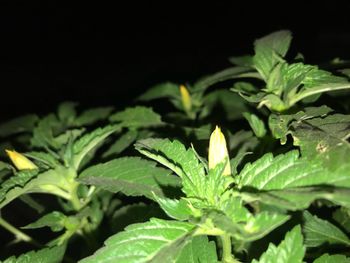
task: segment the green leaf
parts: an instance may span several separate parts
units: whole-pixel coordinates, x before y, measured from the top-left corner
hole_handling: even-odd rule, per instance
[[[348,233],[350,233],[350,209],[345,207],[341,207],[334,212],[333,213],[333,219]]]
[[[248,122],[257,137],[261,138],[265,136],[266,134],[266,130],[264,122],[254,114],[253,113],[245,112],[244,111],[243,115]]]
[[[31,138],[31,142],[32,146],[37,147],[41,147],[46,148],[51,147],[55,149],[58,149],[62,146],[55,140],[54,136],[61,127],[62,125],[54,114],[49,114],[49,115],[40,120],[35,128],[34,127],[33,133],[33,137]]]
[[[31,152],[24,153],[26,154],[24,155],[39,162],[51,168],[54,168],[59,165],[59,163],[57,159],[48,153],[44,152],[33,151]]]
[[[350,263],[350,258],[349,258],[344,255],[335,255],[323,254],[322,256],[314,260],[313,263]]]
[[[138,196],[145,196],[152,199],[154,198],[153,193],[157,196],[164,197],[167,193],[166,191],[179,186],[179,178],[173,175],[169,170],[158,167],[156,167],[156,163],[144,160],[138,157],[122,157],[124,158],[115,159],[108,162],[90,167],[82,172],[79,177],[79,181],[85,184],[94,185],[106,190],[116,193],[120,191],[127,195]]]
[[[204,184],[205,180],[205,172],[203,164],[199,162],[193,149],[186,150],[185,146],[178,141],[171,141],[167,139],[147,139],[138,141],[135,146],[137,150],[148,157],[157,161],[172,170],[182,178],[183,191],[189,196],[205,196],[205,188]]]
[[[110,156],[119,154],[120,153],[126,149],[128,147],[137,139],[138,133],[136,130],[129,130],[118,138],[107,150],[107,151],[103,153],[102,157],[107,158],[105,157],[110,157]]]
[[[31,132],[39,118],[38,117],[37,115],[32,114],[28,114],[8,121],[4,123],[0,124],[0,137],[6,137],[15,134],[25,132]]]
[[[111,122],[117,122],[123,127],[134,128],[149,127],[162,125],[161,116],[153,111],[152,108],[149,108],[141,106],[137,106],[133,108],[128,108],[124,111],[118,112],[110,116],[110,118],[109,118]]]
[[[278,31],[270,34],[262,38],[256,40],[254,44],[255,48],[255,54],[253,60],[254,64],[256,68],[263,78],[265,80],[267,80],[271,71],[281,59],[285,56],[289,48],[291,41],[292,37],[290,32],[285,30],[281,30],[283,31]]]
[[[216,246],[214,241],[209,241],[207,237],[205,236],[196,236],[191,239],[191,240],[182,250],[175,262],[178,263],[217,263],[219,262],[217,256],[216,250]]]
[[[316,247],[322,245],[323,243],[336,244],[342,244],[350,247],[350,239],[337,227],[331,223],[325,220],[323,220],[311,214],[307,210],[303,214],[304,222],[303,229],[305,236],[305,245],[309,247]]]
[[[327,187],[323,185],[318,187],[305,187],[291,188],[280,190],[265,191],[261,192],[251,191],[248,189],[241,191],[242,198],[248,202],[257,201],[265,204],[270,205],[277,207],[281,209],[285,209],[294,211],[308,208],[313,201],[320,199],[329,200],[335,204],[350,208],[350,201],[348,197],[350,193],[350,188],[341,188]]]
[[[229,60],[231,63],[237,66],[249,67],[253,67],[254,66],[253,61],[253,57],[250,55],[242,55],[244,56],[240,56],[230,57]]]
[[[271,243],[268,248],[263,254],[258,261],[254,259],[251,263],[272,263],[276,262],[291,263],[299,263],[303,262],[304,252],[305,254],[305,248],[303,245],[303,237],[301,233],[301,229],[299,225],[288,232],[287,233],[284,239],[277,247]]]
[[[69,189],[69,185],[65,177],[68,172],[66,168],[62,167],[58,167],[55,169],[46,171],[42,173],[38,174],[38,171],[30,170],[24,170],[19,172],[14,176],[10,177],[9,179],[2,183],[0,191],[0,209],[2,208],[16,198],[24,194],[33,193],[47,193],[56,195],[67,199],[69,198],[68,194],[64,189],[68,187]]]
[[[244,100],[238,95],[234,93],[227,90],[216,90],[211,92],[203,98],[203,106],[200,111],[199,116],[202,119],[207,117],[212,114],[212,117],[217,111],[221,114],[225,114],[226,120],[234,120],[241,119],[242,117],[241,113],[248,109]]]
[[[332,171],[325,170],[321,161],[317,160],[312,161],[306,158],[299,158],[299,152],[294,150],[293,151],[273,157],[271,153],[268,153],[253,163],[247,163],[239,175],[238,182],[240,188],[245,187],[252,187],[261,190],[274,190],[306,186],[319,185],[323,184],[344,187],[350,187],[350,178],[347,174],[341,175]]]
[[[241,240],[245,242],[250,242],[261,238],[269,233],[284,223],[289,219],[289,216],[281,214],[265,212],[265,211],[254,216],[252,214],[248,214],[239,217],[236,215],[230,218],[229,212],[224,210],[223,211],[226,215],[218,213],[211,213],[212,220],[216,227],[220,229],[229,234],[237,240]],[[243,213],[242,208],[239,213]],[[228,207],[228,209],[233,210],[233,209]]]
[[[252,70],[248,67],[232,67],[223,70],[214,74],[203,78],[198,81],[194,84],[193,91],[196,92],[203,92],[209,87],[219,82],[221,82],[239,77],[240,77],[240,75],[248,72]]]
[[[315,117],[324,117],[334,110],[324,105],[319,107],[308,107],[303,110],[293,114],[282,114],[284,115],[276,114],[271,114],[269,117],[269,127],[271,131],[274,138],[281,140],[281,144],[285,144],[287,140],[286,135],[291,132],[288,131],[291,125],[292,121],[300,122],[304,120],[311,119]]]
[[[156,196],[154,198],[167,215],[172,218],[181,221],[187,220],[192,215],[192,211],[189,206],[187,200],[182,198],[178,200],[176,199],[163,198]]]
[[[120,130],[120,126],[116,125],[110,125],[103,128],[98,128],[95,130],[83,136],[73,144],[73,152],[74,156],[72,158],[72,163],[73,167],[77,170],[84,157],[93,149],[99,145],[102,142],[110,135],[115,132]]]
[[[191,231],[195,228],[192,224],[183,222],[169,221],[153,218],[149,222],[130,225],[123,231],[111,237],[105,241],[105,246],[97,251],[91,256],[80,261],[80,263],[87,263],[91,262],[95,263],[112,262],[124,263],[149,262],[170,262],[177,257],[178,253],[191,237]]]
[[[73,122],[74,126],[79,126],[77,127],[89,125],[96,123],[98,121],[107,119],[113,110],[115,108],[111,107],[97,107],[95,108],[89,109],[82,112]]]
[[[169,97],[167,98],[172,98],[180,100],[179,85],[174,83],[169,82],[165,82],[165,83],[158,84],[154,86],[149,89],[138,98],[138,100],[145,101]]]
[[[58,263],[62,262],[66,248],[66,247],[67,246],[63,245],[61,246],[57,246],[46,248],[36,251],[30,251],[17,257],[13,256],[9,257],[1,263],[30,263],[34,262],[39,263]]]
[[[47,226],[51,228],[52,231],[57,232],[63,230],[65,226],[65,221],[66,217],[63,213],[56,211],[54,211],[50,213],[45,215],[36,221],[27,225],[21,228],[26,229],[35,229],[45,227]]]
[[[76,116],[76,107],[78,104],[79,103],[68,101],[60,104],[58,107],[57,113],[59,120],[63,122],[64,124],[69,125],[73,122]]]

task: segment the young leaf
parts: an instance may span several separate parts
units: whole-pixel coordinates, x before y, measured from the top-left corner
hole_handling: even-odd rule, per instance
[[[261,138],[265,136],[266,134],[266,129],[263,121],[256,116],[255,114],[247,112],[244,112],[243,115],[248,122],[252,129],[255,135],[259,138]]]
[[[103,153],[102,157],[107,158],[105,157],[109,157],[112,155],[116,155],[120,153],[128,147],[137,139],[138,133],[136,130],[129,130],[118,138],[108,149],[107,151]]]
[[[143,140],[140,140],[135,146],[137,150],[148,157],[157,161],[172,170],[182,178],[183,191],[189,196],[205,196],[205,188],[204,184],[205,180],[205,172],[203,164],[199,162],[192,148],[186,150],[185,146],[178,141],[171,141],[167,139],[147,139]]]
[[[301,233],[301,229],[299,225],[288,232],[287,233],[284,239],[277,247],[271,242],[266,252],[265,251],[258,261],[254,259],[252,263],[276,263],[280,262],[287,263],[299,263],[303,262],[304,252],[305,254],[305,248],[303,245],[303,237]]]
[[[146,262],[169,262],[175,260],[182,248],[191,237],[191,231],[195,228],[192,224],[183,222],[169,221],[153,218],[149,222],[130,225],[123,231],[111,237],[105,241],[105,246],[100,249],[91,256],[80,261],[80,263],[111,262],[127,263]]]
[[[66,248],[66,244],[61,246],[48,247],[37,251],[30,251],[17,257],[13,256],[10,257],[3,261],[1,262],[4,263],[27,263],[31,262],[50,263],[58,263],[62,262]]]
[[[120,126],[116,125],[111,125],[103,128],[98,128],[92,132],[85,135],[75,142],[73,146],[73,153],[74,155],[72,159],[72,163],[73,167],[77,170],[84,157],[94,148],[104,140],[110,135],[115,132],[119,130],[120,130]]]
[[[154,198],[160,206],[168,216],[177,220],[182,221],[189,219],[189,218],[192,214],[191,210],[187,201],[187,200],[182,198],[178,200],[176,199],[163,198],[156,196]]]
[[[79,103],[67,101],[60,104],[58,107],[57,113],[59,120],[63,122],[64,124],[69,125],[73,122],[76,116],[76,107],[78,104]]]
[[[335,255],[323,254],[322,256],[314,260],[313,263],[350,263],[350,258],[349,258],[344,255]]]
[[[144,160],[138,157],[122,157],[124,158],[115,159],[111,161],[93,166],[85,170],[80,174],[79,181],[85,184],[94,185],[104,189],[115,193],[120,191],[127,195],[138,196],[145,196],[152,199],[154,198],[154,194],[161,197],[165,196],[167,190],[171,190],[173,188],[179,187],[180,183],[179,178],[173,175],[169,170],[158,167],[156,167],[156,163]]]
[[[54,136],[58,129],[61,128],[61,124],[57,118],[54,114],[49,114],[38,122],[37,126],[34,128],[33,133],[33,137],[31,138],[31,142],[32,146],[37,147],[41,147],[46,148],[51,147],[55,149],[59,149],[61,145],[57,142],[55,140]]]
[[[323,220],[311,214],[307,210],[303,214],[304,222],[303,229],[305,236],[305,245],[309,247],[316,247],[321,245],[324,243],[334,244],[336,243],[345,245],[350,247],[350,239],[337,227],[331,223],[325,220]]]
[[[214,241],[209,241],[207,237],[205,236],[196,236],[191,239],[191,240],[182,250],[177,259],[175,262],[178,263],[217,263],[219,262],[217,257],[216,246]]]
[[[118,112],[110,116],[109,118],[111,122],[119,122],[120,126],[124,127],[133,128],[147,127],[156,126],[162,125],[161,116],[153,111],[152,108],[149,108],[141,106],[137,106],[133,108],[128,108],[122,112]]]
[[[62,213],[57,211],[54,211],[50,213],[45,215],[36,221],[27,225],[21,228],[26,229],[35,229],[45,227],[47,226],[51,228],[52,231],[56,232],[60,231],[64,228],[66,216]]]
[[[15,134],[23,132],[31,132],[39,118],[38,117],[37,115],[32,114],[28,114],[8,121],[4,123],[0,124],[0,137],[6,137]]]
[[[267,80],[271,71],[276,65],[286,54],[289,48],[291,41],[292,37],[290,32],[285,30],[281,30],[283,31],[278,31],[256,40],[254,44],[255,46],[255,55],[253,59],[254,64],[256,68],[263,78],[265,80]]]
[[[232,67],[223,70],[207,77],[205,77],[196,82],[193,88],[194,93],[195,92],[203,92],[209,87],[215,84],[216,83],[239,77],[242,74],[250,71],[252,70],[248,67]]]
[[[73,124],[78,127],[88,125],[94,124],[95,122],[106,119],[110,114],[113,110],[113,107],[96,107],[98,108],[94,108],[83,111],[74,121]]]
[[[146,101],[163,98],[172,98],[180,100],[179,85],[174,83],[169,82],[165,82],[165,83],[158,84],[152,87],[139,97],[138,100],[145,101]]]
[[[55,169],[49,170],[45,172],[38,174],[38,172],[33,170],[24,170],[9,178],[9,179],[2,183],[0,191],[0,209],[2,208],[16,198],[24,194],[33,193],[48,193],[52,194],[68,199],[70,198],[68,194],[64,189],[67,185],[67,181],[65,177],[68,171],[64,168],[59,166]]]

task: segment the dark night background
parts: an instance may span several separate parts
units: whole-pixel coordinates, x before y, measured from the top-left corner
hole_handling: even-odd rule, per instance
[[[193,81],[199,77],[222,69],[229,65],[227,58],[233,55],[241,55],[253,52],[253,40],[278,29],[289,29],[294,33],[293,50],[303,52],[307,63],[321,63],[337,56],[350,59],[350,1],[304,1],[304,3],[280,1],[269,4],[257,1],[249,1],[239,4],[235,1],[213,1],[209,3],[198,2],[197,7],[166,1],[162,4],[149,1],[130,1],[122,5],[115,1],[99,1],[78,3],[57,1],[4,1],[0,2],[0,27],[1,41],[4,45],[0,50],[0,82],[1,92],[0,121],[25,113],[35,112],[41,114],[54,110],[59,102],[66,100],[80,101],[82,107],[109,105],[121,108],[132,102],[133,98],[152,85],[167,80],[178,82]]]

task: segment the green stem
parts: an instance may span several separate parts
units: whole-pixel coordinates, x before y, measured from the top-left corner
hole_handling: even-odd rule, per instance
[[[222,261],[224,263],[239,263],[239,261],[238,261],[233,257],[232,252],[231,238],[228,234],[224,234],[220,236],[222,241],[222,246],[223,250]]]
[[[32,244],[38,247],[41,247],[41,245],[31,237],[18,229],[12,225],[2,218],[0,216],[0,225],[4,228],[10,232],[15,235],[16,239],[24,241]]]
[[[82,205],[79,199],[77,191],[78,189],[79,184],[77,183],[75,183],[72,187],[70,193],[70,202],[72,203],[73,207],[76,211],[79,211],[81,209]]]

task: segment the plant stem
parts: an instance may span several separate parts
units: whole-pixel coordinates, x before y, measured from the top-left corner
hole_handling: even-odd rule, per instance
[[[232,252],[231,238],[228,234],[224,234],[220,236],[222,241],[222,246],[223,250],[222,261],[224,263],[239,263],[239,261],[238,261],[233,257]]]
[[[73,187],[71,188],[70,195],[70,200],[75,210],[78,211],[80,210],[82,206],[81,207],[81,203],[79,199],[77,191],[78,189],[79,184],[78,183],[74,183]]]
[[[10,232],[15,235],[16,239],[24,241],[32,244],[38,247],[41,247],[41,245],[31,237],[18,229],[12,225],[2,218],[0,216],[0,225],[4,228]]]

